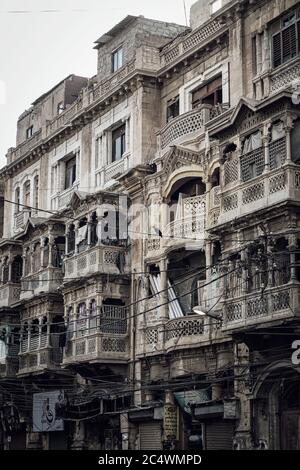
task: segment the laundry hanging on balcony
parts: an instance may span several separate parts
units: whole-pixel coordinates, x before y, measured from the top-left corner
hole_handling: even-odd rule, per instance
[[[169,304],[169,318],[172,319],[179,318],[184,316],[184,314],[176,295],[173,287],[169,279],[168,280],[168,299],[170,303]],[[156,274],[158,275],[150,275],[150,284],[153,295],[158,298],[159,297],[160,287],[160,274]]]
[[[78,229],[77,242],[77,243],[81,243],[82,242],[86,239],[87,233],[87,225],[84,226]]]

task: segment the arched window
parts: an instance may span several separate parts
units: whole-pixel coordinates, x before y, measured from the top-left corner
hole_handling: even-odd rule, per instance
[[[20,187],[16,188],[15,193],[15,203],[16,203],[15,207],[15,211],[17,214],[20,210],[20,188],[18,188]]]
[[[39,176],[35,176],[34,181],[34,199],[33,204],[35,209],[38,209],[39,203]]]
[[[27,206],[29,208],[31,204],[30,203],[30,198],[31,184],[29,180],[25,182],[23,188],[24,199],[23,201],[25,206]]]

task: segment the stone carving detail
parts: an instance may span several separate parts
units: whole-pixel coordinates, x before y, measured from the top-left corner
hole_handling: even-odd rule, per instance
[[[94,353],[96,350],[96,338],[94,338],[88,341],[88,353],[91,354],[89,353]]]
[[[226,317],[228,322],[238,321],[242,319],[242,304],[240,303],[236,303],[234,304],[230,304],[226,306]]]
[[[84,355],[85,353],[85,341],[80,342],[76,343],[75,348],[75,352],[76,356],[80,355]]]
[[[228,212],[238,207],[238,195],[236,194],[235,194],[228,196],[224,197],[223,202],[223,206],[224,212]]]
[[[224,169],[225,185],[227,185],[238,180],[239,176],[239,163],[238,159],[232,159],[234,160],[229,160],[224,163]]]
[[[158,329],[156,328],[146,329],[146,334],[145,343],[148,345],[154,345],[158,343]]]
[[[267,315],[268,313],[268,306],[267,297],[258,297],[247,302],[246,313],[247,318],[255,317],[258,316],[263,315]]]
[[[294,80],[299,80],[300,72],[300,66],[298,63],[296,66],[290,67],[286,70],[282,71],[282,72],[277,74],[272,78],[271,83],[271,92],[275,92],[284,87],[289,87]]]
[[[203,319],[192,319],[190,320],[182,319],[180,320],[172,321],[166,325],[165,336],[166,334],[166,341],[171,339],[184,337],[189,336],[194,336],[203,334]]]
[[[284,136],[284,138],[276,140],[276,141],[270,143],[269,147],[270,157],[270,169],[272,170],[281,166],[285,163],[286,157],[286,139]]]
[[[242,200],[243,204],[248,204],[255,201],[263,198],[265,193],[264,188],[264,183],[258,183],[245,189],[242,194]]]
[[[161,146],[163,150],[165,148],[177,139],[183,136],[190,134],[199,130],[204,127],[204,120],[205,110],[194,110],[191,112],[186,113],[176,118],[172,121],[162,130],[161,135]]]
[[[114,338],[103,338],[102,343],[102,348],[104,352],[121,352],[125,353],[126,351],[126,342],[124,339]]]
[[[82,257],[77,260],[77,269],[78,271],[83,270],[87,268],[87,257],[85,256]]]
[[[276,193],[276,192],[284,190],[286,186],[286,178],[285,173],[280,173],[280,174],[270,178],[269,186],[269,190],[270,194]]]

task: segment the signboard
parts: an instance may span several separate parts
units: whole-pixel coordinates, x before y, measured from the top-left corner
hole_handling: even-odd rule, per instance
[[[234,420],[238,418],[238,401],[234,399],[232,400],[224,400],[224,419],[232,419]]]
[[[64,401],[64,391],[54,391],[52,392],[39,393],[33,395],[33,432],[45,432],[64,431],[64,422],[62,418],[61,413],[62,405]]]
[[[164,406],[164,418],[163,422],[164,426],[164,440],[167,441],[172,441],[177,440],[178,428],[178,409],[176,405],[173,405],[169,404]]]

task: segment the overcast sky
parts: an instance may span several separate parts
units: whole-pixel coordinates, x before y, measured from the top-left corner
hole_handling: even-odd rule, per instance
[[[96,52],[93,48],[93,42],[128,14],[141,15],[151,18],[185,24],[184,0],[27,0],[0,0],[0,166],[6,164],[5,155],[8,148],[15,146],[16,122],[19,115],[38,97],[68,75],[72,73],[89,77],[96,73]],[[196,0],[185,0],[188,19],[190,6]],[[60,10],[47,12],[42,10]]]

